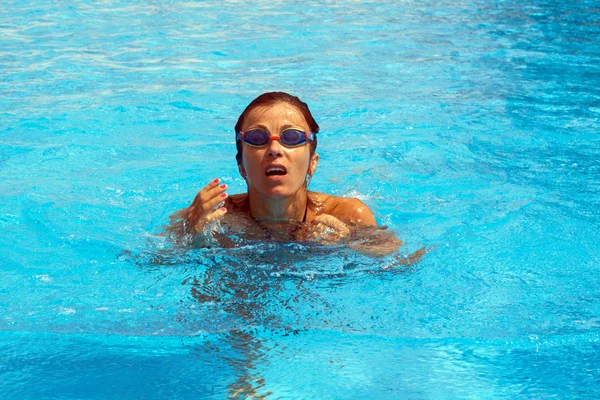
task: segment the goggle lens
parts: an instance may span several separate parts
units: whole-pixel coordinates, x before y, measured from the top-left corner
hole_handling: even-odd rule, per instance
[[[291,129],[284,130],[279,137],[269,135],[267,131],[260,129],[255,129],[245,132],[240,132],[238,139],[240,139],[252,146],[260,147],[266,145],[269,140],[279,140],[281,144],[287,147],[293,147],[298,146],[306,142],[308,136],[312,141],[313,134],[307,134],[301,130]]]
[[[269,135],[266,131],[262,130],[252,130],[245,133],[245,141],[249,144],[256,146],[262,146],[267,144],[269,140]]]
[[[305,132],[298,130],[293,129],[289,129],[284,131],[280,134],[280,142],[285,145],[292,146],[301,144],[305,142],[306,140],[305,136]]]

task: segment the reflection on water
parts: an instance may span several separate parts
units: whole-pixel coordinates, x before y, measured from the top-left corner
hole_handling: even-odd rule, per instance
[[[223,329],[240,329],[256,325],[285,330],[311,329],[313,319],[329,326],[344,325],[335,314],[335,306],[331,306],[331,293],[342,289],[350,282],[378,275],[392,277],[399,273],[414,271],[423,251],[408,255],[394,254],[387,257],[373,258],[360,252],[356,248],[389,233],[384,229],[372,229],[340,244],[292,243],[267,241],[250,243],[238,231],[236,247],[224,248],[219,247],[195,249],[172,246],[167,238],[155,238],[154,242],[167,247],[160,250],[155,245],[132,257],[142,270],[153,271],[163,274],[172,274],[175,269],[183,274],[181,285],[189,290],[189,300],[196,316],[188,314],[181,318],[189,325],[194,319],[198,322],[197,330],[216,331]]]
[[[258,367],[267,362],[265,358],[267,352],[263,348],[264,346],[261,340],[255,336],[253,332],[249,331],[233,330],[221,335],[220,340],[225,346],[229,347],[229,351],[221,353],[221,348],[209,342],[205,342],[201,348],[195,348],[194,351],[216,354],[216,356],[227,363],[232,370],[234,379],[227,387],[227,397],[232,399],[261,398],[266,398],[273,393],[265,389],[266,379],[260,375]]]
[[[197,346],[195,352],[210,353],[227,364],[231,370],[229,375],[236,378],[227,387],[228,397],[233,399],[254,398],[265,398],[272,394],[261,371],[273,355],[272,348],[265,349],[264,331],[277,336],[298,335],[316,328],[347,331],[362,330],[352,319],[339,313],[339,300],[331,295],[347,286],[348,282],[364,276],[387,274],[393,276],[397,273],[412,270],[422,254],[415,254],[404,257],[394,254],[390,257],[374,259],[359,252],[394,234],[383,228],[355,231],[351,237],[339,244],[291,243],[285,241],[283,236],[266,232],[263,228],[258,232],[272,240],[257,241],[256,232],[249,236],[237,230],[231,247],[223,248],[218,247],[195,249],[180,247],[182,242],[175,242],[176,246],[161,250],[150,250],[134,258],[141,269],[149,266],[155,270],[186,264],[186,276],[181,284],[189,290],[191,306],[197,314],[195,319],[187,310],[180,314],[179,321],[187,325],[194,325],[199,332],[218,332],[219,345],[209,340]],[[174,243],[168,238],[162,238],[163,243]],[[286,352],[281,348],[280,356],[286,358]],[[257,329],[264,334],[257,336]]]

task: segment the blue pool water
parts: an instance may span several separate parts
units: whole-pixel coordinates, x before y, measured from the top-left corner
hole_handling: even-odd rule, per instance
[[[0,399],[238,398],[262,396],[269,398],[438,399],[455,398],[598,398],[600,391],[600,4],[596,1],[561,2],[556,0],[357,2],[257,2],[113,1],[4,2],[0,17]],[[271,90],[288,91],[307,101],[320,125],[319,150],[321,158],[311,189],[361,199],[406,242],[402,254],[426,245],[435,247],[419,265],[385,271],[393,259],[372,259],[340,246],[307,247],[297,244],[258,243],[227,251],[216,249],[178,250],[156,235],[173,211],[188,205],[198,190],[214,177],[222,177],[233,193],[245,190],[234,161],[233,125],[246,104],[259,94]]]

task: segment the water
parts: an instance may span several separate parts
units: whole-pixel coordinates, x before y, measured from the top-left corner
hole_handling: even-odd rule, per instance
[[[0,9],[0,364],[1,398],[216,398],[264,395],[269,398],[596,398],[600,387],[600,239],[600,136],[600,4],[595,1],[564,2],[535,0],[526,3],[511,1],[325,3],[299,2],[73,2],[6,2]],[[245,190],[235,164],[233,125],[248,101],[270,89],[288,91],[307,101],[321,127],[318,151],[321,158],[311,189],[361,199],[406,242],[403,254],[425,245],[436,246],[418,265],[386,271],[393,258],[373,259],[339,246],[313,248],[260,243],[229,251],[205,248],[181,253],[156,236],[172,211],[188,205],[201,187],[218,175],[235,193]]]

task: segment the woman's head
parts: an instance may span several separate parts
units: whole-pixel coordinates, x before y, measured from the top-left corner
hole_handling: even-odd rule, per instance
[[[239,117],[235,127],[236,139],[238,134],[242,129],[243,123],[248,114],[255,108],[267,108],[278,103],[285,103],[297,109],[303,116],[310,130],[314,134],[314,140],[309,144],[311,147],[311,154],[315,154],[317,143],[317,134],[319,131],[319,127],[312,115],[307,104],[303,102],[297,97],[284,92],[268,92],[262,94],[256,98],[247,106]],[[242,161],[243,148],[241,140],[236,140],[237,153],[236,158],[238,165],[241,165]]]
[[[313,133],[312,138],[306,142],[295,147],[287,145],[280,140],[269,140],[264,146],[252,146],[240,139],[236,140],[238,152],[236,156],[240,173],[246,178],[248,185],[248,190],[272,198],[291,196],[306,185],[306,176],[314,174],[318,161],[318,156],[315,152],[316,144],[316,134],[319,128],[309,110],[307,105],[294,96],[280,92],[264,93],[250,103],[239,118],[235,128],[237,139],[239,133],[257,130],[262,130],[267,132],[269,136],[279,137],[285,131],[292,130]]]

